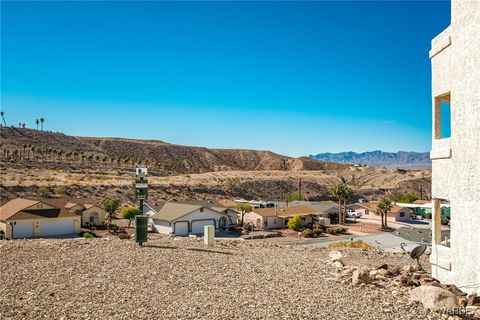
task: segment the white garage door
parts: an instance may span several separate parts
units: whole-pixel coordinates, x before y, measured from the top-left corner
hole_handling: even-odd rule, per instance
[[[205,220],[197,221],[193,220],[192,223],[192,233],[197,234],[204,235],[204,226],[210,225],[215,226],[215,223],[213,219],[211,220]]]
[[[65,220],[67,221],[63,221],[41,222],[40,225],[40,236],[44,237],[48,236],[67,235],[74,234],[75,232],[75,228],[74,221],[72,220]]]
[[[174,225],[174,231],[175,235],[188,235],[188,222],[184,221],[185,222],[175,222]]]
[[[17,222],[13,227],[13,238],[16,239],[29,238],[33,237],[33,223],[21,223]]]

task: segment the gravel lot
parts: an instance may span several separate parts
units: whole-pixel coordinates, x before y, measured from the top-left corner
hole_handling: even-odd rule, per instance
[[[425,310],[418,304],[409,302],[409,290],[397,287],[368,285],[364,287],[338,283],[332,279],[337,269],[328,263],[328,250],[321,248],[282,247],[271,243],[228,240],[218,241],[214,249],[206,249],[199,239],[174,239],[162,238],[150,240],[146,247],[139,247],[130,240],[104,239],[86,240],[28,240],[0,242],[0,319],[256,319],[443,319],[448,318]],[[400,267],[412,262],[404,254],[383,254],[350,250],[344,253],[347,265],[375,267],[385,263],[392,267]]]

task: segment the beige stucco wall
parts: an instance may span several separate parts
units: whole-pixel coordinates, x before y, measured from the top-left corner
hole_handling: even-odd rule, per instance
[[[30,219],[12,220],[8,220],[6,223],[0,222],[0,229],[4,230],[7,238],[12,238],[11,227],[8,223],[18,221],[18,223],[29,223],[33,222],[33,231],[34,237],[40,237],[40,222],[52,222],[56,221],[75,220],[75,233],[80,233],[81,229],[80,222],[80,216],[78,217],[65,217],[59,218],[37,219]]]
[[[430,53],[432,68],[432,110],[435,115],[435,97],[451,92],[451,137],[446,139],[435,139],[435,123],[437,119],[433,115],[432,156],[432,198],[449,200],[451,207],[451,241],[450,248],[440,245],[438,232],[439,212],[434,209],[432,254],[430,258],[432,265],[432,276],[445,283],[452,283],[467,292],[480,292],[480,135],[480,1],[452,0],[452,18],[451,25],[432,41],[432,49]]]
[[[81,213],[82,215],[82,227],[86,227],[86,223],[90,221],[90,217],[93,213],[97,213],[98,217],[97,226],[99,226],[103,225],[107,215],[105,211],[102,209],[98,207],[95,206],[85,210]]]

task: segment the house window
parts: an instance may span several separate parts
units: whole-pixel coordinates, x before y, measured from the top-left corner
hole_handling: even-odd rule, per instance
[[[365,211],[365,215],[369,215],[369,210],[367,208]]]
[[[200,208],[200,212],[204,212],[204,208],[202,208],[204,207]]]
[[[451,99],[450,92],[442,95],[435,97],[434,123],[435,139],[442,139],[451,137],[451,108],[450,103]]]
[[[399,215],[399,217],[405,217],[405,212],[400,212]]]
[[[266,219],[263,219],[263,227],[267,227],[268,225],[268,218],[264,218]]]

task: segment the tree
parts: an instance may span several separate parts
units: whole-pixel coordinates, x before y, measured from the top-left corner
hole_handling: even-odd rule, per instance
[[[1,110],[0,115],[4,124],[4,126],[6,126],[6,122],[4,116],[4,112],[2,111]]]
[[[40,118],[39,120],[41,124],[41,129],[43,132],[43,124],[45,121],[45,119],[44,118]]]
[[[295,201],[299,201],[303,200],[303,198],[299,192],[294,192],[287,194],[285,200],[287,203],[290,202]]]
[[[338,216],[339,220],[339,224],[343,224],[345,220],[344,216],[344,212],[342,209],[342,205],[344,201],[345,193],[345,185],[343,184],[337,184],[332,187],[332,188],[331,192],[334,197],[337,198],[338,202],[338,208],[339,212]]]
[[[245,214],[253,211],[253,210],[252,206],[248,203],[240,203],[238,204],[237,204],[236,208],[241,214],[241,226],[245,225],[244,224],[244,218]]]
[[[36,119],[35,123],[36,121],[36,130],[38,130],[38,128],[40,121],[39,119]]]
[[[107,198],[102,201],[103,210],[104,209],[107,213],[109,222],[111,222],[112,218],[113,215],[120,205],[120,201],[116,199]]]
[[[344,195],[343,199],[344,211],[342,212],[346,212],[346,208],[348,200],[350,200],[353,196],[353,191],[346,185],[344,185]],[[345,219],[345,213],[343,217]],[[345,222],[345,220],[343,221]]]
[[[287,223],[287,227],[292,230],[298,231],[302,229],[303,227],[303,221],[301,217],[299,216],[293,216],[293,217],[289,219]]]
[[[412,203],[418,199],[418,198],[416,195],[407,193],[405,194],[398,192],[393,192],[388,195],[388,197],[389,199],[394,202],[408,203]]]
[[[386,228],[387,227],[387,223],[388,213],[392,208],[392,203],[390,199],[386,198],[385,198],[377,204],[377,214],[381,214],[382,228]]]
[[[134,220],[136,216],[141,214],[140,210],[138,208],[130,207],[126,207],[122,209],[121,214],[121,218],[124,219],[128,219],[129,221],[128,227],[130,227],[132,220]]]

